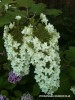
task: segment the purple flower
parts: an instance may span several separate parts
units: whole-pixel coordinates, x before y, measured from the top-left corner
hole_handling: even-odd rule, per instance
[[[0,100],[4,100],[4,98],[1,94],[0,96]]]
[[[0,100],[8,100],[10,99],[6,98],[6,96],[0,95]]]
[[[22,76],[18,76],[14,73],[12,72],[14,71],[10,71],[9,74],[8,80],[9,82],[14,84],[18,82],[22,79]]]
[[[21,95],[21,100],[33,100],[33,96],[31,96],[28,92],[24,94],[23,95],[22,97]]]

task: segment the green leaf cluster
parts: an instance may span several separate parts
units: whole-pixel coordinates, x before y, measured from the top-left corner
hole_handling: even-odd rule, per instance
[[[68,60],[69,59],[71,61],[75,61],[75,47],[71,46],[70,45],[69,50],[66,50],[66,55]]]

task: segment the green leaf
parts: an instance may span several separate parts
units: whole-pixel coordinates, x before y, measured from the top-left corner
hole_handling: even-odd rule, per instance
[[[21,91],[17,90],[16,91],[15,89],[14,94],[16,97],[21,97],[22,93]]]
[[[7,90],[2,90],[1,93],[3,95],[8,96],[9,94]]]
[[[10,23],[11,18],[10,17],[9,15],[3,15],[5,16],[1,16],[0,19],[0,27],[4,26],[6,24]]]
[[[38,3],[40,4],[35,4],[31,7],[30,12],[37,14],[38,14],[42,13],[45,9],[46,5],[42,3]]]
[[[5,89],[12,90],[14,87],[15,89],[16,84],[7,83],[6,87],[5,88]]]
[[[31,7],[34,3],[34,1],[32,0],[17,0],[17,4],[22,7],[27,7],[25,8]]]
[[[12,90],[16,85],[17,84],[12,84],[9,82],[8,81],[7,77],[7,73],[4,73],[4,75],[0,77],[0,89],[4,88],[10,90]]]
[[[36,96],[40,93],[40,89],[38,85],[39,84],[35,84],[33,87],[33,92],[31,93],[35,96]]]
[[[4,16],[0,16],[0,27],[4,26],[4,25],[8,24],[15,19],[15,16],[20,15],[22,17],[26,16],[25,15],[25,11],[16,10],[14,11],[7,11],[7,12]],[[10,18],[10,16],[11,16],[11,17]]]
[[[8,4],[13,2],[13,0],[2,0],[3,5],[4,4]]]
[[[1,76],[0,79],[0,89],[2,89],[6,87],[7,85],[7,81],[4,76]]]
[[[2,0],[0,3],[0,8],[6,4],[13,3],[13,0]]]
[[[75,81],[75,67],[72,67],[68,68],[68,73],[71,79]]]
[[[67,58],[68,59],[71,61],[75,61],[75,47],[71,46],[70,45],[69,50],[66,50],[66,53],[65,51]]]
[[[20,98],[11,97],[11,99],[9,100],[20,100]]]
[[[0,36],[0,52],[3,52],[4,50],[3,44],[4,40],[3,42],[3,38],[4,37]],[[0,31],[2,31],[1,29]]]
[[[60,79],[60,87],[58,89],[57,94],[59,94],[64,95],[62,94],[66,95],[65,94],[67,95],[69,93],[70,87],[70,82],[69,78],[66,74],[62,73],[61,72]]]
[[[28,77],[26,76],[24,77],[23,77],[21,81],[18,83],[21,85],[25,85],[28,81]]]
[[[4,70],[9,70],[9,72],[11,67],[10,63],[4,63],[3,66]]]
[[[4,80],[2,76],[0,78],[0,88],[1,90],[4,86]]]
[[[14,19],[15,19],[15,16],[20,15],[18,16],[24,17],[25,15],[25,11],[21,11],[16,9],[17,10],[12,11],[8,11],[7,14],[13,17],[11,18]]]
[[[50,15],[57,16],[63,13],[61,12],[63,11],[56,9],[47,9],[43,12],[47,15]]]

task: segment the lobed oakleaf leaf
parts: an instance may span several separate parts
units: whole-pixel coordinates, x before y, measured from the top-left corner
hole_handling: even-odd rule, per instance
[[[25,8],[31,7],[34,3],[34,1],[32,0],[16,0],[19,7],[27,7]]]
[[[45,4],[41,3],[37,4],[35,4],[31,7],[30,12],[35,14],[39,14],[43,12],[45,10],[46,6]]]
[[[67,59],[69,59],[71,61],[75,61],[75,47],[71,46],[68,48],[70,49],[65,51]]]
[[[47,9],[43,12],[47,15],[50,15],[57,16],[63,13],[61,12],[63,11],[56,9]]]

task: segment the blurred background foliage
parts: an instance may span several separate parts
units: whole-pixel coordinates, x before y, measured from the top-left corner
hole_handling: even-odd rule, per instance
[[[75,85],[75,1],[73,0],[33,0],[2,0],[2,2],[0,2],[0,94],[2,94],[7,96],[11,99],[9,100],[20,100],[20,96],[28,91],[30,94],[34,96],[34,100],[44,100],[44,98],[39,98],[39,95],[44,95],[40,90],[33,77],[34,77],[34,73],[33,72],[34,68],[30,70],[30,74],[27,76],[23,77],[23,78],[19,83],[14,85],[14,84],[9,83],[7,79],[8,77],[8,73],[10,70],[11,66],[9,61],[7,61],[7,57],[5,49],[3,45],[3,29],[5,24],[8,24],[13,21],[16,15],[21,15],[22,17],[35,15],[39,16],[38,15],[43,12],[45,14],[46,14],[49,20],[55,27],[60,33],[61,37],[59,40],[60,51],[61,63],[60,83],[60,87],[56,93],[54,94],[61,95],[69,95],[72,97],[68,98],[64,98],[64,100],[66,99],[68,100],[72,100],[74,99],[74,95],[73,94],[70,90],[71,86],[74,85]],[[6,11],[5,9],[5,5],[8,4],[12,5],[12,7]],[[50,100],[50,98],[46,98],[46,100]],[[56,98],[52,98],[52,100],[56,100]],[[60,99],[62,100],[62,98],[58,98],[58,100]],[[28,11],[28,16],[27,13],[27,9]],[[16,9],[13,7],[17,7]],[[35,1],[36,3],[36,4],[34,3]]]

